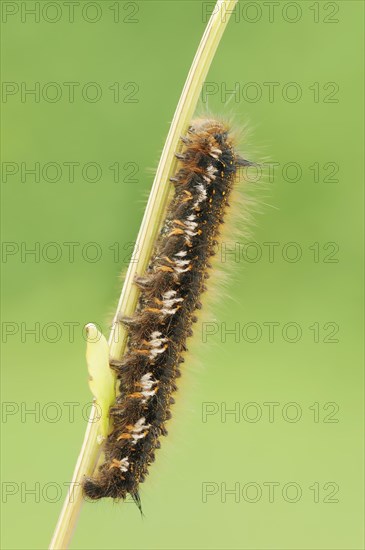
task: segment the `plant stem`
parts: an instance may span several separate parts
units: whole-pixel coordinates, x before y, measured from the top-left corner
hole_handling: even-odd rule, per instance
[[[120,313],[131,315],[135,310],[138,298],[138,288],[133,284],[136,274],[142,275],[147,268],[165,209],[170,190],[169,178],[176,171],[176,161],[174,154],[178,149],[180,136],[185,133],[195,110],[203,84],[228,21],[237,0],[218,0],[200,43],[191,67],[172,121],[160,160],[135,246],[133,257],[138,259],[130,263],[125,279],[109,338],[110,358],[119,358],[123,355],[127,340],[127,333],[118,320]],[[82,483],[85,476],[92,476],[103,447],[97,442],[98,426],[96,420],[96,408],[93,407],[90,416],[82,447],[78,458],[70,488],[67,495],[50,545],[50,550],[67,549],[74,531],[83,501]]]

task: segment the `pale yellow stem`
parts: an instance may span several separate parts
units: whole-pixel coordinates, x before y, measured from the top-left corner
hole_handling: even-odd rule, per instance
[[[178,149],[180,136],[186,132],[195,110],[203,84],[228,21],[237,0],[218,0],[208,23],[194,59],[181,95],[164,147],[136,242],[133,258],[137,260],[130,263],[125,279],[109,338],[110,356],[114,358],[120,358],[125,350],[127,334],[118,320],[120,313],[131,315],[135,310],[138,298],[138,289],[133,283],[135,276],[143,274],[147,268],[165,209],[171,185],[169,179],[176,169],[176,162],[174,154]],[[67,549],[73,533],[83,501],[82,483],[85,476],[92,476],[101,451],[101,446],[98,442],[98,423],[94,422],[97,412],[93,407],[80,454],[75,469],[72,481],[57,524],[50,546],[50,550]]]

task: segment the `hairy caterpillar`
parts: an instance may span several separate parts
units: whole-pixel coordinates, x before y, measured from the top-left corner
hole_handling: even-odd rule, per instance
[[[180,375],[180,364],[184,362],[183,354],[186,350],[186,339],[192,335],[192,324],[196,321],[195,310],[201,308],[200,295],[204,291],[209,267],[209,257],[213,255],[220,226],[223,222],[228,200],[240,166],[248,166],[252,164],[238,155],[234,148],[234,141],[228,125],[214,119],[198,119],[192,123],[186,136],[182,138],[183,145],[181,154],[177,154],[181,167],[172,180],[175,187],[175,192],[168,209],[147,273],[135,281],[141,292],[136,312],[133,317],[120,319],[128,329],[128,349],[121,361],[111,360],[111,366],[116,372],[119,382],[119,393],[110,411],[113,427],[105,443],[105,461],[100,468],[96,478],[87,478],[84,483],[84,492],[89,498],[98,499],[104,497],[125,498],[129,492],[141,508],[138,490],[139,483],[144,481],[149,465],[154,461],[156,449],[160,447],[159,437],[167,434],[165,423],[171,416],[170,409],[174,401],[172,394],[177,389],[176,380]]]

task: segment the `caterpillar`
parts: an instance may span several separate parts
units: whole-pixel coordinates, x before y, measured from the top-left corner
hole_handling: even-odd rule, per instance
[[[128,348],[122,359],[109,361],[119,382],[119,392],[110,411],[113,427],[105,443],[105,461],[94,478],[87,478],[84,483],[84,494],[91,499],[108,497],[125,499],[129,493],[140,508],[139,484],[144,481],[150,465],[155,460],[155,452],[160,446],[160,436],[167,436],[166,423],[171,417],[172,394],[177,390],[177,379],[181,374],[187,338],[192,335],[192,324],[197,321],[196,313],[201,307],[200,296],[205,290],[210,266],[209,259],[214,253],[221,224],[223,224],[231,191],[236,181],[239,167],[252,165],[235,151],[233,136],[228,124],[214,119],[198,119],[193,121],[182,141],[181,152],[176,154],[180,168],[171,180],[174,185],[174,194],[169,205],[148,269],[144,275],[136,278],[135,284],[141,289],[135,315],[119,319],[128,330]]]

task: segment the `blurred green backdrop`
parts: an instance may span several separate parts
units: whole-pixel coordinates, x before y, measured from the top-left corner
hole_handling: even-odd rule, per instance
[[[226,31],[210,71],[199,107],[251,127],[250,158],[271,158],[260,186],[256,183],[261,214],[256,215],[249,247],[233,235],[227,244],[237,252],[226,257],[228,269],[234,264],[235,279],[219,293],[224,297],[198,327],[194,345],[199,361],[188,361],[167,437],[141,493],[145,516],[142,521],[134,504],[85,503],[71,548],[186,549],[363,549],[362,262],[363,52],[363,2],[349,0],[333,2],[241,2]],[[119,275],[127,266],[157,162],[184,82],[212,6],[211,2],[108,1],[69,3],[57,2],[2,2],[3,116],[2,187],[2,313],[3,345],[2,396],[2,547],[8,549],[45,549],[50,541],[82,441],[90,399],[84,356],[83,325],[90,321],[100,324],[105,335],[122,286]]]

